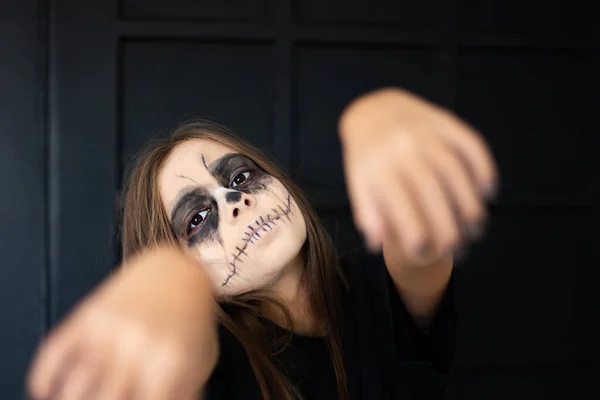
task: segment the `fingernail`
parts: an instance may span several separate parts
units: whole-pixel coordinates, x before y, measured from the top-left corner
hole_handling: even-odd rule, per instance
[[[369,252],[376,254],[380,249],[381,245],[379,224],[377,218],[374,216],[368,219],[368,223],[365,224],[363,232],[365,244],[365,246]]]
[[[379,252],[380,248],[378,241],[373,240],[372,238],[366,237],[365,240],[365,246],[367,250],[371,253],[376,254]]]
[[[467,233],[468,237],[472,240],[477,241],[481,240],[485,234],[486,230],[486,226],[485,222],[481,222],[483,223],[478,223],[470,224],[467,228]]]
[[[416,254],[418,258],[427,258],[427,257],[430,253],[432,251],[433,247],[429,241],[425,241],[421,243],[416,247]]]
[[[457,246],[454,250],[452,254],[454,263],[461,263],[466,258],[467,254],[467,250],[465,246]]]
[[[482,191],[484,196],[490,201],[492,201],[496,200],[498,192],[498,185],[495,183],[491,184],[487,184],[482,187]]]

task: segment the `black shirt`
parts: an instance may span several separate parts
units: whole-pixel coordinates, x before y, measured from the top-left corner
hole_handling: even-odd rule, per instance
[[[442,399],[444,389],[444,373],[449,370],[453,355],[456,325],[456,313],[454,303],[453,278],[451,280],[435,320],[427,335],[423,334],[414,324],[396,290],[382,258],[371,256],[361,250],[342,257],[342,268],[351,289],[344,300],[346,316],[344,341],[345,361],[350,400],[397,399]],[[289,379],[296,383],[305,400],[320,399],[337,399],[337,389],[335,376],[325,339],[294,334],[290,344],[279,357],[288,372]],[[220,334],[221,356],[207,387],[206,400],[234,399],[261,399],[261,393],[244,350],[231,334],[222,329]]]

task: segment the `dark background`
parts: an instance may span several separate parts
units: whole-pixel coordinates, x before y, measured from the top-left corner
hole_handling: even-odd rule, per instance
[[[386,85],[403,86],[453,110],[482,131],[496,155],[502,176],[501,198],[493,207],[488,235],[457,269],[460,322],[457,359],[450,390],[452,398],[477,399],[596,397],[600,329],[596,326],[600,267],[596,241],[598,178],[599,45],[592,4],[581,1],[424,0],[231,0],[223,1],[187,0],[1,0],[0,11],[0,399],[23,399],[23,377],[36,345],[43,334],[114,267],[118,260],[114,204],[128,158],[148,137],[170,130],[180,120],[194,116],[212,116],[268,152],[307,190],[342,250],[360,243],[349,216],[335,122],[344,104],[363,92]]]

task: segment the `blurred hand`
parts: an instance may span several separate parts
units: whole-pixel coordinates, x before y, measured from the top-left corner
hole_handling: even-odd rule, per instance
[[[468,240],[479,236],[486,218],[485,200],[493,198],[497,187],[497,172],[493,158],[484,141],[476,131],[450,113],[414,95],[398,89],[384,89],[362,96],[349,105],[341,117],[339,127],[343,150],[346,180],[355,223],[364,236],[368,246],[373,251],[379,251],[384,242],[397,244],[408,265],[424,265],[441,256],[448,255]]]
[[[213,315],[214,309],[210,283],[197,263],[178,250],[162,248],[148,251],[115,273],[77,307],[71,315],[51,333],[41,346],[33,364],[28,381],[29,393],[36,399],[70,400],[75,399],[115,400],[126,399],[160,400],[171,399],[196,399],[217,362],[219,353],[216,322]]]

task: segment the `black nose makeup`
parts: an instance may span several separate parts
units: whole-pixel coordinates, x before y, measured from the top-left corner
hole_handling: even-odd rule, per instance
[[[234,192],[230,192],[226,193],[225,197],[226,201],[228,204],[237,203],[240,201],[241,197],[241,192],[236,192],[238,191]]]

